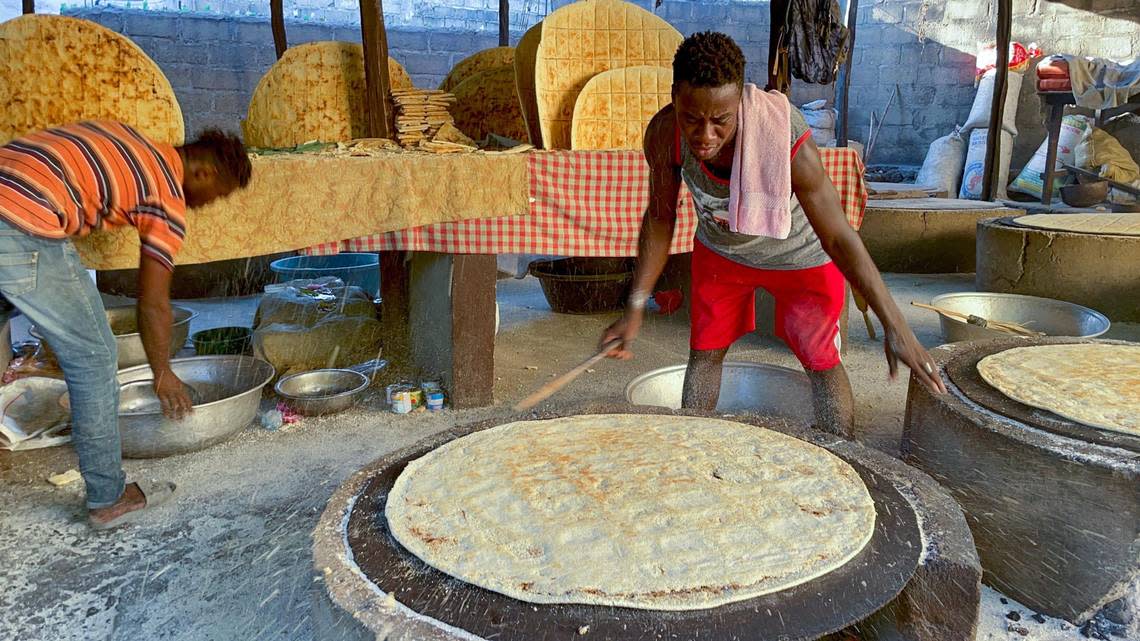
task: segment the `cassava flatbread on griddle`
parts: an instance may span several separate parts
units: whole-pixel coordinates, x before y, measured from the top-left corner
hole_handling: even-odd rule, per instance
[[[978,372],[987,383],[1014,400],[1093,427],[1140,436],[1140,345],[1082,344],[1057,344],[1014,348],[985,357],[977,365]]]
[[[1129,236],[1140,236],[1140,213],[1122,213],[1118,214],[1095,213],[1093,214],[1037,214],[1018,217],[1014,221],[1017,225],[1052,231],[1078,233],[1118,235]]]
[[[404,547],[433,567],[466,582],[527,602],[591,604],[657,610],[691,610],[709,608],[796,586],[838,568],[859,553],[871,537],[875,523],[875,506],[860,476],[850,465],[820,447],[768,430],[722,420],[671,416],[597,415],[507,424],[457,439],[410,463],[396,480],[385,506],[390,531]]]

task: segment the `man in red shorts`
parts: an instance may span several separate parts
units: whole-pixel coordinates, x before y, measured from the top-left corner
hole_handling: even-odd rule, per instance
[[[755,329],[755,288],[766,288],[776,299],[776,332],[796,354],[811,380],[817,427],[851,438],[854,434],[854,401],[848,376],[840,360],[839,319],[845,299],[845,278],[863,294],[884,326],[886,354],[892,378],[901,359],[924,385],[938,392],[946,392],[930,358],[907,325],[855,231],[849,225],[837,194],[826,174],[806,123],[794,108],[791,112],[791,230],[786,240],[730,232],[726,221],[737,121],[743,91],[745,59],[739,47],[725,34],[706,32],[687,37],[674,56],[673,102],[661,110],[647,126],[644,147],[650,170],[650,204],[640,232],[638,263],[631,296],[624,316],[604,332],[602,344],[618,339],[623,342],[609,356],[626,359],[642,323],[646,301],[666,262],[676,220],[679,188],[683,180],[693,197],[699,219],[692,262],[692,283],[690,355],[683,393],[683,407],[713,410],[718,400],[723,360],[732,342]]]

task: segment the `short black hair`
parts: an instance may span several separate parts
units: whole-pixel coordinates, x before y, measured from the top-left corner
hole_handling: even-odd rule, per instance
[[[729,35],[717,32],[706,31],[693,34],[685,39],[679,47],[673,59],[673,81],[676,86],[684,82],[693,87],[718,87],[730,84],[744,85],[745,58],[742,51]]]
[[[247,186],[251,179],[252,167],[246,149],[242,141],[236,136],[217,129],[206,129],[193,141],[185,145],[185,149],[193,156],[208,156],[212,162],[226,178],[238,187],[243,188]]]

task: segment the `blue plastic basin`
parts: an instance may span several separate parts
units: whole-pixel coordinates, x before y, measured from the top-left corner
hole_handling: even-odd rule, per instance
[[[272,262],[269,269],[277,275],[277,283],[297,279],[312,279],[330,276],[338,277],[347,285],[359,287],[372,296],[378,296],[380,281],[378,253],[341,253],[327,256],[296,256],[280,259]]]

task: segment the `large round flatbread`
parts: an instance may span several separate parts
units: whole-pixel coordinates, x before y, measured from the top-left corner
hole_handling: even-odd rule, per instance
[[[985,381],[1007,396],[1017,401],[1093,427],[1140,436],[1140,345],[1078,344],[1061,344],[1014,348],[985,357],[977,365],[978,372]]]
[[[306,43],[287,49],[284,55],[264,75],[253,92],[246,119],[242,124],[245,142],[248,146],[260,148],[290,148],[310,141],[339,142],[368,136],[365,102],[365,76],[362,45],[348,42],[324,41]],[[406,71],[390,57],[388,63],[391,89],[412,89],[412,83]]]
[[[1022,216],[1015,219],[1016,224],[1039,229],[1064,232],[1134,236],[1140,236],[1140,213],[1109,214],[1039,214]]]
[[[457,439],[410,463],[397,479],[387,499],[386,516],[391,532],[402,545],[428,564],[463,581],[528,602],[591,604],[657,610],[689,610],[709,608],[796,586],[840,567],[862,550],[874,531],[875,505],[856,470],[824,449],[779,433],[722,420],[667,416],[598,415],[507,424]]]
[[[665,21],[635,4],[621,0],[580,0],[556,10],[544,19],[541,38],[537,54],[535,72],[536,97],[544,146],[548,149],[569,149],[571,142],[571,123],[578,94],[586,83],[597,74],[611,69],[644,65],[671,67],[674,55],[683,38],[679,32]]]
[[[525,32],[516,47],[513,66],[515,71],[516,89],[519,96],[520,105],[528,132],[530,144],[539,149],[543,148],[535,89],[535,70],[537,51],[542,35],[542,22],[540,21]]]
[[[572,148],[576,150],[619,149],[642,150],[644,134],[651,119],[665,106],[671,102],[672,70],[666,67],[638,66],[611,70],[598,74],[587,83],[579,94],[575,107],[572,126]]]
[[[506,67],[513,69],[515,51],[514,47],[505,46],[486,49],[475,53],[456,64],[438,88],[443,91],[450,92],[463,81],[477,74]]]
[[[183,115],[170,83],[156,64],[136,45],[127,38],[93,22],[69,17],[31,14],[18,17],[0,24],[0,144],[32,132],[84,120],[104,119],[118,121],[132,126],[151,139],[172,144],[182,144],[184,140]]]
[[[488,134],[497,134],[523,143],[529,139],[515,87],[515,77],[513,67],[501,67],[492,70],[475,74],[457,85],[453,91],[456,101],[451,110],[457,128],[470,138],[477,141],[485,139]]]

